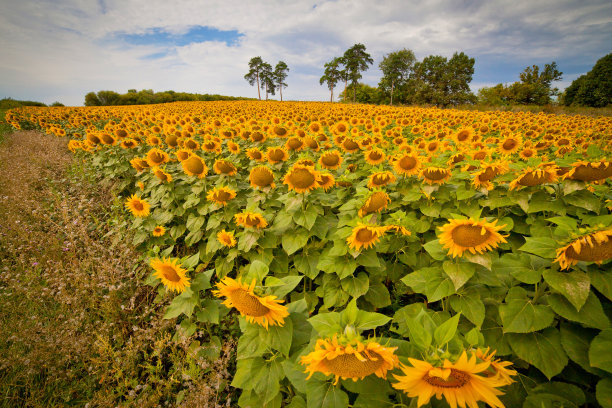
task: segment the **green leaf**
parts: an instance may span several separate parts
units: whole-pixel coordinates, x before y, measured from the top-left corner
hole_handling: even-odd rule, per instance
[[[365,299],[376,308],[381,308],[387,306],[391,304],[391,300],[389,292],[386,286],[381,282],[374,282],[369,285],[369,289],[365,295]]]
[[[285,407],[288,408],[307,408],[306,401],[299,395],[294,395],[291,400],[291,402]]]
[[[612,300],[612,271],[607,271],[589,270],[588,274],[592,285],[594,287],[603,295],[610,300]]]
[[[260,398],[262,403],[265,404],[271,401],[279,394],[280,388],[280,382],[283,377],[283,372],[281,364],[278,360],[273,360],[267,364],[263,369],[263,374],[254,388]]]
[[[307,230],[300,229],[296,231],[283,234],[281,242],[284,250],[285,250],[289,256],[305,246],[308,241],[309,235]]]
[[[531,259],[534,256],[526,254],[511,254],[505,254],[493,262],[493,269],[497,271],[500,275],[509,274],[521,282],[529,284],[535,284],[541,280],[542,270],[534,265]]]
[[[597,383],[596,390],[596,395],[597,401],[601,406],[603,408],[612,408],[612,378],[603,378]]]
[[[556,254],[557,244],[555,240],[551,238],[543,237],[525,237],[526,242],[519,250],[537,255],[541,257],[551,259],[555,258]]]
[[[349,404],[349,399],[347,394],[338,387],[334,386],[331,382],[309,381],[307,384],[307,408],[348,408]]]
[[[192,214],[188,217],[188,219],[186,225],[187,229],[192,232],[197,231],[201,229],[206,219],[205,217]]]
[[[456,292],[454,285],[450,278],[444,273],[440,267],[429,267],[420,269],[419,270],[405,276],[401,281],[418,293],[422,293],[426,295],[429,302],[434,302],[451,295]]]
[[[563,199],[566,203],[578,207],[583,208],[589,211],[598,212],[601,205],[600,199],[592,193],[587,190],[580,190],[582,191],[575,192],[569,195],[564,196]]]
[[[395,406],[394,402],[391,401],[388,396],[384,393],[360,393],[357,398],[353,406],[355,408],[369,408],[374,407],[381,408],[388,407],[390,408]]]
[[[578,408],[583,406],[586,401],[584,393],[580,388],[573,384],[558,382],[550,382],[539,385],[530,390],[522,408],[555,408],[559,407],[570,408]]]
[[[212,269],[204,272],[197,273],[193,279],[192,278],[190,289],[195,292],[197,292],[211,288],[210,282],[212,275],[215,271]]]
[[[177,317],[181,314],[185,314],[187,317],[191,316],[195,307],[198,303],[199,298],[197,294],[192,291],[191,289],[187,288],[181,295],[175,297],[167,309],[163,319],[172,319]]]
[[[360,331],[373,329],[380,326],[387,324],[392,318],[379,313],[370,312],[359,310],[355,324],[355,328]]]
[[[503,329],[505,333],[527,333],[541,330],[552,325],[555,315],[549,306],[539,305],[533,304],[529,299],[511,299],[505,304],[500,305],[499,309],[499,313],[503,323]]]
[[[253,389],[257,383],[267,371],[266,363],[264,359],[260,357],[254,357],[256,358],[242,359],[237,361],[236,372],[234,375],[231,385],[236,388],[239,388],[247,390]]]
[[[589,360],[591,366],[604,370],[612,374],[612,329],[607,329],[601,331],[592,341],[589,348]]]
[[[453,295],[450,299],[451,307],[458,313],[462,314],[477,327],[481,327],[485,317],[485,306],[479,295],[476,293],[469,292],[464,294],[460,293]]]
[[[436,328],[434,332],[434,339],[436,343],[439,347],[442,347],[452,340],[454,338],[457,328],[459,322],[460,314],[456,314],[456,315],[447,320]]]
[[[304,372],[304,366],[301,365],[289,360],[286,360],[281,363],[285,375],[298,392],[305,394],[307,391],[307,380],[308,374]]]
[[[272,294],[276,296],[280,299],[284,298],[287,294],[291,292],[302,280],[304,276],[287,276],[280,279],[280,284],[274,287]]]
[[[548,269],[543,274],[545,281],[553,288],[559,292],[569,300],[578,312],[582,307],[588,298],[590,291],[590,280],[587,274],[583,272],[577,271],[561,273]]]
[[[308,321],[313,327],[321,337],[330,337],[337,333],[341,332],[343,328],[340,323],[341,319],[340,313],[336,312],[328,312],[326,313],[320,313],[316,315],[309,318]]]
[[[548,297],[548,302],[551,306],[554,312],[566,319],[584,324],[586,326],[601,329],[606,329],[610,327],[610,322],[604,311],[600,302],[596,295],[591,292],[579,313],[575,308],[565,297],[559,294],[554,293]]]
[[[439,241],[438,239],[433,239],[435,240],[430,241],[423,245],[423,247],[430,255],[434,259],[440,261],[445,260],[447,256],[447,252]]]
[[[190,269],[195,267],[199,262],[199,252],[191,256],[184,261],[182,262],[182,266],[187,269]]]
[[[334,265],[336,274],[337,274],[339,279],[343,279],[353,274],[356,268],[357,268],[357,264],[355,260],[351,259],[347,259],[343,257],[338,257],[340,258],[336,258]]]
[[[264,327],[265,333],[263,336],[260,333],[260,337],[263,337],[264,341],[270,348],[280,351],[283,355],[288,356],[290,348],[291,348],[293,332],[293,326],[291,318],[285,317],[283,326],[269,326],[267,330]]]
[[[588,354],[590,343],[597,333],[597,331],[588,329],[569,323],[562,323],[560,329],[561,339],[562,345],[568,356],[585,370],[594,374],[599,374],[598,370],[592,367],[591,367]]]
[[[343,290],[347,292],[352,298],[357,298],[363,295],[368,292],[369,286],[369,279],[368,275],[364,272],[360,272],[355,276],[351,275],[341,280],[341,285]]]
[[[201,307],[203,308],[198,312],[196,313],[196,317],[199,322],[208,323],[219,324],[219,307],[217,301],[210,299],[203,299]]]
[[[249,284],[250,284],[254,278],[258,284],[262,282],[264,277],[269,273],[269,267],[263,262],[259,260],[254,260],[250,265],[247,273],[244,278],[244,281]]]
[[[518,357],[533,365],[537,368],[549,379],[560,373],[569,361],[561,344],[559,332],[553,328],[548,328],[540,332],[522,334],[508,334],[509,342],[512,349]]]
[[[365,267],[371,267],[376,268],[380,267],[380,262],[376,252],[374,249],[370,249],[360,253],[360,254],[356,259],[357,263]]]
[[[340,313],[341,317],[341,325],[354,325],[357,319],[359,310],[356,304],[356,299],[352,299],[348,304],[344,310]]]
[[[462,287],[474,274],[476,269],[474,265],[469,263],[455,263],[451,261],[445,261],[443,264],[443,270],[453,283],[455,291]]]
[[[293,218],[296,224],[303,226],[306,230],[310,231],[317,220],[318,214],[314,211],[313,207],[309,205],[305,210],[300,209],[294,213]]]
[[[433,337],[429,330],[424,327],[419,318],[408,317],[404,320],[407,327],[408,327],[410,342],[421,349],[424,350],[428,349],[431,344]]]
[[[311,279],[313,279],[318,275],[319,271],[317,267],[319,260],[319,253],[311,253],[304,251],[302,253],[293,257],[293,261],[295,266],[297,270],[305,275]]]

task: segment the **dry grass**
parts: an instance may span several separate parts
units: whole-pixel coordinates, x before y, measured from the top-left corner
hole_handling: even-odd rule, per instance
[[[178,404],[177,395],[185,406],[229,406],[227,386],[234,347],[231,341],[225,343],[220,359],[212,363],[190,352],[191,338],[171,339],[175,322],[161,319],[165,301],[155,303],[156,290],[140,283],[147,272],[140,261],[141,255],[126,244],[121,204],[112,195],[112,185],[101,185],[80,166],[75,164],[62,139],[33,132],[19,132],[8,135],[0,147],[0,308],[0,406],[12,407],[83,406],[94,407],[137,406],[141,407]]]

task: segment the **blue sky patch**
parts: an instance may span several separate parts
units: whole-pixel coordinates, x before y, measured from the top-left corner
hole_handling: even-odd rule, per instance
[[[156,27],[149,30],[143,34],[133,34],[119,33],[115,37],[132,45],[178,46],[184,46],[193,43],[198,43],[210,41],[219,41],[224,42],[229,46],[236,45],[242,34],[235,30],[220,30],[206,26],[192,26],[187,32],[180,34],[176,34],[170,33],[164,29]]]

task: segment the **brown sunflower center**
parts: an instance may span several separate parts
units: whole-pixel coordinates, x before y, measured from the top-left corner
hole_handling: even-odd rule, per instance
[[[459,141],[463,141],[467,140],[470,134],[470,132],[466,130],[461,130],[457,135],[457,140]]]
[[[222,173],[227,174],[231,173],[236,170],[236,169],[233,164],[230,163],[224,160],[221,160],[217,162],[217,169],[222,172]]]
[[[464,386],[470,382],[470,378],[469,374],[460,370],[455,369],[451,369],[451,373],[446,380],[442,378],[434,376],[434,378],[427,373],[423,378],[424,381],[431,385],[436,387],[447,388],[460,388]]]
[[[479,180],[482,181],[488,181],[497,176],[498,172],[497,170],[491,167],[487,167],[484,172],[480,175],[479,176]]]
[[[218,190],[220,191],[216,191],[213,197],[215,200],[216,201],[222,202],[226,202],[231,199],[231,194],[227,192],[224,190]]]
[[[372,351],[368,352],[372,356],[372,360],[365,355],[366,361],[361,361],[353,354],[342,354],[330,360],[324,360],[324,364],[329,371],[338,376],[347,378],[364,377],[374,373],[383,365],[384,360],[380,355]]]
[[[271,160],[276,161],[280,161],[284,159],[284,151],[281,149],[274,149],[270,151],[268,156]]]
[[[378,186],[387,184],[389,178],[387,174],[377,174],[373,176],[372,181],[373,184]]]
[[[263,136],[262,133],[258,132],[254,132],[250,134],[250,136],[252,141],[258,142],[263,140]]]
[[[144,210],[144,205],[139,201],[136,201],[132,202],[132,205],[135,210],[140,211]]]
[[[260,317],[266,315],[270,310],[269,308],[261,304],[261,302],[254,296],[250,294],[244,289],[236,289],[230,293],[228,297],[229,297],[232,303],[240,313],[244,315],[256,317]]]
[[[612,176],[612,163],[608,163],[605,165],[601,165],[597,168],[590,163],[589,164],[581,165],[577,167],[571,177],[572,179],[584,181],[593,181],[605,179]]]
[[[371,241],[372,240],[374,236],[373,232],[366,228],[363,228],[358,231],[356,235],[356,241],[363,243],[367,243]]]
[[[103,143],[107,144],[111,144],[116,140],[110,135],[106,134],[102,134],[101,137]]]
[[[167,181],[168,179],[167,175],[162,171],[158,171],[154,174],[162,181]]]
[[[479,226],[467,225],[459,225],[453,229],[451,234],[454,243],[463,247],[475,247],[482,244],[488,240],[491,234],[491,232],[486,228],[484,234],[482,234],[482,229],[484,227]]]
[[[179,282],[181,278],[180,277],[172,266],[168,265],[164,265],[160,267],[161,273],[163,274],[164,278],[172,282]]]
[[[287,134],[287,130],[284,127],[276,126],[274,128],[274,133],[278,136],[284,136]]]
[[[503,150],[507,150],[508,151],[514,149],[517,145],[518,144],[516,140],[512,139],[507,139],[502,145]]]
[[[292,185],[301,189],[305,189],[310,187],[314,185],[315,181],[315,176],[310,170],[301,168],[300,169],[296,169],[292,171],[289,177],[289,180]]]
[[[523,149],[522,155],[523,157],[527,157],[528,158],[533,156],[534,154],[533,150],[529,149],[525,149],[524,151]]]
[[[197,142],[193,140],[189,140],[185,142],[185,147],[189,148],[190,149],[196,149],[197,147]]]
[[[343,146],[346,150],[351,151],[356,150],[360,147],[359,146],[357,143],[350,139],[345,139],[344,143],[343,141]]]
[[[388,202],[388,196],[383,192],[377,192],[370,197],[367,204],[364,208],[365,213],[377,212],[381,209],[386,207]]]
[[[204,171],[204,164],[198,157],[192,156],[190,158],[184,161],[185,167],[187,170],[193,174],[198,175],[203,173]]]
[[[148,157],[151,161],[157,164],[161,164],[164,160],[164,156],[158,152],[151,152]]]
[[[381,153],[376,151],[374,151],[369,153],[369,159],[373,161],[375,161],[379,160],[383,157]]]
[[[179,161],[183,161],[189,158],[191,154],[189,152],[185,151],[181,151],[177,153],[177,157]]]
[[[581,261],[591,262],[600,261],[606,260],[612,258],[612,239],[608,239],[608,241],[602,243],[598,243],[594,240],[592,241],[594,246],[590,247],[587,243],[582,242],[580,253],[576,253],[576,252],[572,246],[569,246],[565,253],[567,257]]]
[[[409,156],[404,156],[399,162],[399,167],[404,170],[411,170],[415,168],[417,164],[417,160],[413,157]]]
[[[529,172],[523,176],[519,179],[518,184],[524,186],[534,186],[543,184],[547,181],[544,173],[540,174],[538,174],[534,172]]]
[[[300,149],[303,145],[303,141],[297,138],[291,138],[290,140],[289,138],[287,145],[290,150],[295,150]]]
[[[126,131],[122,129],[117,129],[115,133],[118,137],[122,138],[127,137],[127,133]]]
[[[250,215],[248,215],[245,219],[245,224],[249,226],[254,227],[258,226],[260,224],[260,220],[259,217]]]
[[[327,154],[322,157],[322,163],[327,166],[334,166],[338,164],[340,157],[336,154]]]
[[[440,180],[444,179],[447,175],[447,172],[443,169],[429,169],[424,172],[425,179],[426,178],[430,180]]]

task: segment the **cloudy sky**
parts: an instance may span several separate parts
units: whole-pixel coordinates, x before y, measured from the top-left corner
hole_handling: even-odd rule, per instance
[[[472,89],[515,80],[526,66],[556,61],[564,76],[556,86],[563,88],[580,75],[590,70],[597,60],[612,51],[612,4],[609,0],[581,1],[552,0],[472,1],[466,0],[390,1],[343,0],[331,1],[236,0],[53,0],[0,0],[0,96],[47,102],[59,101],[67,105],[82,105],[86,92],[104,90],[126,92],[129,88],[180,91],[256,97],[258,91],[243,79],[250,57],[259,56],[274,66],[281,59],[289,65],[288,87],[283,93],[285,100],[328,100],[330,91],[318,84],[324,64],[356,43],[364,43],[375,63],[364,75],[363,82],[376,86],[380,77],[378,65],[386,53],[403,48],[412,49],[419,60],[432,54],[450,57],[456,51],[463,51],[476,60]]]

